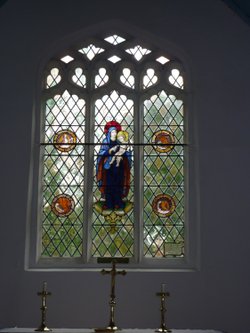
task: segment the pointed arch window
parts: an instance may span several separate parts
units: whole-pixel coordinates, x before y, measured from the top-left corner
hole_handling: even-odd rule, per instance
[[[129,258],[131,268],[169,267],[185,261],[188,245],[186,216],[185,183],[187,146],[185,142],[186,96],[184,70],[181,63],[165,51],[127,34],[119,33],[100,36],[93,36],[74,48],[67,49],[47,63],[43,78],[43,88],[41,92],[42,109],[40,144],[40,171],[38,203],[37,254],[37,261],[45,265],[49,263],[59,267],[74,265],[87,268],[96,267],[97,258],[124,257]]]

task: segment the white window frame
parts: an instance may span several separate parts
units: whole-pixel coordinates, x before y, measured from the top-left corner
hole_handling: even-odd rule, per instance
[[[161,53],[174,55],[180,59],[176,62],[181,66],[185,84],[185,92],[183,100],[185,104],[185,141],[188,145],[185,148],[185,229],[185,256],[182,258],[150,258],[142,259],[141,252],[139,255],[141,258],[140,262],[131,262],[126,266],[126,270],[137,271],[192,271],[199,268],[199,206],[198,195],[199,191],[198,178],[198,157],[196,126],[196,117],[193,107],[193,100],[191,90],[191,76],[187,66],[188,61],[186,56],[175,47],[167,42],[129,25],[117,21],[103,24],[103,27],[93,28],[80,32],[76,35],[68,37],[46,56],[45,55],[41,64],[40,63],[35,101],[35,105],[33,127],[33,144],[31,154],[31,160],[28,203],[27,212],[27,230],[25,260],[25,270],[32,270],[99,270],[100,266],[95,262],[84,263],[81,258],[39,258],[39,235],[41,235],[41,226],[39,216],[40,209],[39,204],[39,197],[40,185],[38,181],[41,177],[41,170],[40,166],[43,162],[39,156],[40,132],[41,124],[43,124],[42,113],[40,107],[42,98],[40,86],[45,66],[53,53],[59,55],[61,48],[65,50],[67,45],[72,45],[77,43],[104,30],[106,35],[120,34],[125,37],[124,31],[142,41],[159,49]],[[68,50],[60,55],[68,54]],[[141,233],[137,237],[143,237]]]

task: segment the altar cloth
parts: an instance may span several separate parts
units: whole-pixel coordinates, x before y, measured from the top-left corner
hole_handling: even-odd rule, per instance
[[[93,328],[87,328],[83,329],[79,328],[50,328],[52,329],[52,333],[91,333],[95,332]],[[222,333],[221,331],[210,329],[172,329],[170,328],[172,332],[173,333]],[[35,329],[33,328],[23,328],[15,327],[13,328],[8,328],[0,329],[0,333],[30,333],[35,331]],[[156,331],[153,329],[121,329],[122,333],[153,333]],[[118,333],[120,332],[119,330]]]

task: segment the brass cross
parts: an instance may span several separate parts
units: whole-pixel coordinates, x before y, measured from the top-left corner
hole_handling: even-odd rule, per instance
[[[103,269],[101,272],[101,274],[105,275],[107,274],[111,274],[111,292],[110,296],[111,298],[115,298],[115,279],[116,275],[126,275],[127,272],[124,270],[120,271],[116,270],[116,264],[118,261],[114,259],[113,261],[112,259],[112,268],[111,270],[107,270]]]
[[[125,270],[119,271],[116,268],[116,263],[128,263],[130,259],[126,258],[98,258],[98,263],[112,263],[112,268],[111,270],[107,270],[103,269],[100,273],[104,275],[110,274],[111,276],[111,289],[109,305],[110,305],[110,321],[108,327],[104,328],[95,329],[96,332],[106,332],[119,330],[115,323],[114,317],[114,312],[116,303],[115,298],[115,281],[116,275],[126,275],[127,272]]]

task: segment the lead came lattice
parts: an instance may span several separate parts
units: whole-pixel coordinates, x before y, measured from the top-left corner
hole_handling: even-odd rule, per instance
[[[141,43],[132,37],[113,34],[103,38],[96,36],[77,47],[61,53],[64,57],[54,57],[47,70],[45,98],[46,102],[45,111],[44,141],[41,146],[44,161],[43,176],[42,257],[80,257],[84,258],[111,257],[125,257],[138,258],[138,252],[143,253],[145,258],[155,258],[180,257],[184,256],[184,96],[184,84],[183,71],[177,61],[152,46]],[[102,166],[100,156],[108,124],[116,127],[117,133],[123,130],[123,136],[127,137],[126,148],[129,156],[124,191],[124,196],[121,203],[111,208],[107,207],[107,187],[116,186],[112,189],[116,193],[120,185],[108,184],[101,186],[99,175],[103,173],[102,167],[107,169],[124,162],[126,158],[122,154],[120,160],[107,156]],[[138,199],[143,192],[143,207]],[[86,182],[85,173],[89,176]],[[137,236],[140,231],[142,237]]]

